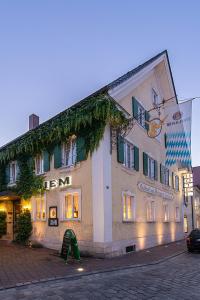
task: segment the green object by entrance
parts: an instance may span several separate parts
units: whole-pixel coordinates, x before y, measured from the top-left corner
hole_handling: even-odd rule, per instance
[[[80,251],[78,245],[76,236],[73,230],[71,229],[67,229],[65,232],[63,239],[63,241],[61,253],[61,257],[67,262],[68,257],[71,256],[75,259],[78,260],[80,260]]]

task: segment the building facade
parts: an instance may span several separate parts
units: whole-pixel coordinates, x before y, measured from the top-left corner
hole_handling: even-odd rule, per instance
[[[7,211],[7,234],[1,237],[7,239],[13,239],[16,220],[20,210],[27,209],[31,211],[33,226],[32,240],[37,240],[47,247],[60,250],[65,230],[69,228],[73,229],[77,237],[81,251],[99,256],[114,256],[182,239],[184,235],[183,224],[184,220],[183,205],[183,187],[178,165],[174,165],[169,169],[165,167],[166,139],[164,125],[160,134],[155,139],[147,136],[149,120],[158,117],[158,110],[154,109],[165,99],[177,99],[167,53],[164,51],[143,64],[124,75],[94,94],[100,94],[106,90],[107,95],[115,101],[116,106],[133,122],[126,134],[114,134],[109,123],[105,126],[103,136],[95,150],[86,157],[80,146],[84,144],[79,136],[72,135],[67,141],[55,146],[52,152],[44,151],[34,154],[35,170],[36,174],[44,177],[45,192],[24,200],[12,193],[0,192],[0,210]],[[8,187],[16,184],[18,171],[17,159],[8,162],[9,174]],[[164,110],[159,109],[159,119],[165,119]],[[10,144],[0,148],[0,153],[5,150]],[[33,130],[40,130],[39,126]]]

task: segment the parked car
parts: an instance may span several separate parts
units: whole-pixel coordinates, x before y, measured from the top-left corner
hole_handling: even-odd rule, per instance
[[[193,252],[195,250],[200,250],[200,229],[195,229],[191,231],[187,238],[187,247],[189,252]]]

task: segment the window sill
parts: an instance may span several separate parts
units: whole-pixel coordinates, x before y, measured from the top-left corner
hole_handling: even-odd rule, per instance
[[[122,223],[128,223],[126,224],[130,223],[134,223],[136,221],[132,220],[123,220]]]
[[[81,219],[79,218],[72,218],[70,219],[64,219],[59,221],[62,222],[67,222],[72,221],[81,222]]]
[[[134,175],[137,171],[135,169],[131,169],[123,165],[121,167],[123,171],[131,175]]]
[[[11,182],[13,183],[8,183],[8,185],[6,186],[11,187],[16,186],[16,182]]]
[[[77,164],[69,166],[66,166],[64,165],[58,169],[61,171],[70,171],[68,172],[73,171],[80,168],[80,163],[77,163]]]
[[[149,178],[151,177],[145,176],[146,181],[151,184],[155,184],[156,182],[156,180]]]
[[[35,173],[36,176],[40,176],[45,175],[46,172],[41,172],[43,173]]]

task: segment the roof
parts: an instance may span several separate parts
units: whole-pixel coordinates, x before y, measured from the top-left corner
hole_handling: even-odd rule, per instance
[[[164,50],[144,63],[131,70],[125,74],[93,93],[70,107],[46,121],[40,124],[37,128],[31,130],[33,131],[37,130],[38,129],[45,124],[46,124],[50,123],[53,119],[57,118],[67,111],[69,109],[77,108],[82,105],[83,105],[85,101],[89,99],[91,97],[97,96],[103,93],[106,93],[111,89],[119,85],[123,82],[127,80],[136,74],[149,65],[155,61],[160,57],[165,54],[168,62],[173,87],[175,96],[176,96],[176,92],[172,74],[168,56],[168,54],[167,50]],[[1,147],[0,146],[0,151],[4,149],[8,146],[14,143],[20,139],[25,137],[30,131],[30,130],[28,131],[22,135],[11,141]]]
[[[198,167],[194,167],[192,168],[193,174],[193,185],[199,187],[200,187],[200,166],[196,166]]]

